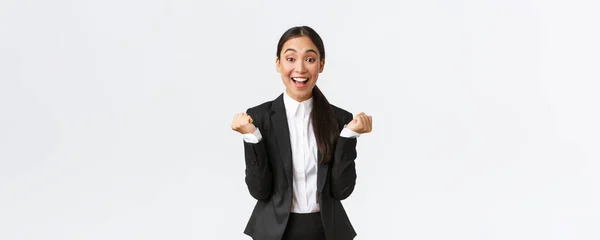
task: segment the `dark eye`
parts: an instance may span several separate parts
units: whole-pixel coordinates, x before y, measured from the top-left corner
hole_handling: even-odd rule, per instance
[[[292,62],[295,60],[293,58],[289,57],[285,59],[288,61]]]
[[[311,62],[311,63],[315,61],[315,59],[313,58],[307,58],[306,62],[307,60],[307,62]]]

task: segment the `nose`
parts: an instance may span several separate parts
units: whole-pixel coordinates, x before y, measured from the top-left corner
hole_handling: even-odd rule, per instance
[[[305,61],[298,61],[296,62],[295,71],[298,73],[302,73],[306,72],[306,68],[307,69],[305,65]]]

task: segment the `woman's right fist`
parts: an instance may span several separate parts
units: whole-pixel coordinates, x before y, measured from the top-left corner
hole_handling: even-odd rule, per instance
[[[256,127],[254,126],[252,118],[246,113],[240,113],[235,115],[231,125],[232,130],[236,131],[242,134],[246,134],[250,133],[251,134],[255,132],[256,131]]]

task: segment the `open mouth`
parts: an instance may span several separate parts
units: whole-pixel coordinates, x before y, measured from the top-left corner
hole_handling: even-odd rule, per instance
[[[294,83],[295,86],[299,88],[305,87],[307,83],[309,79],[310,78],[300,77],[293,77],[291,78]]]

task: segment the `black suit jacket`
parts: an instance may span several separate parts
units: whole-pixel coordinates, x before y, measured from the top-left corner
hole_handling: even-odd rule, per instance
[[[254,125],[261,131],[262,139],[256,144],[244,142],[245,160],[246,165],[245,179],[249,192],[257,201],[246,227],[244,233],[257,240],[280,240],[285,230],[292,204],[292,173],[292,156],[287,118],[283,100],[283,93],[276,99],[248,109],[247,113],[252,117]],[[356,138],[347,138],[339,136],[335,144],[333,159],[327,164],[318,164],[317,191],[318,200],[327,240],[351,240],[357,235],[340,201],[346,198],[353,192],[357,178],[354,161],[356,157]],[[349,112],[332,105],[337,118],[340,132],[345,124],[349,123],[353,117]]]

